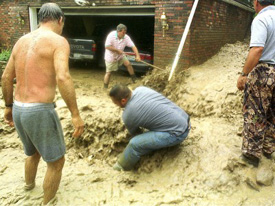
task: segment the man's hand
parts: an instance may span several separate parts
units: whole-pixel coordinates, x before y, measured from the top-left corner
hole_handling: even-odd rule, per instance
[[[82,132],[83,134],[84,128],[84,122],[81,118],[80,116],[76,116],[78,117],[73,117],[72,120],[73,125],[75,129],[73,135],[73,137],[77,138],[77,137],[81,136]]]
[[[244,76],[240,75],[237,82],[237,88],[242,91],[243,89],[244,91],[246,80],[247,82],[247,76]]]
[[[117,51],[116,52],[120,55],[124,54],[124,51],[117,49]]]
[[[138,62],[142,61],[141,60],[139,55],[137,56],[136,56],[135,60]]]
[[[255,67],[259,62],[260,56],[261,58],[264,47],[251,47],[247,57],[246,61],[242,70],[245,74],[249,74]],[[237,88],[240,90],[244,90],[246,81],[247,81],[247,77],[245,76],[239,76],[237,83]]]
[[[14,127],[14,124],[12,114],[12,108],[10,107],[6,107],[4,113],[4,121],[8,124],[10,125],[8,126]]]

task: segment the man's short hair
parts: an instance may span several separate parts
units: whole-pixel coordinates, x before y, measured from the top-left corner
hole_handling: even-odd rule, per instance
[[[40,22],[45,23],[49,21],[59,21],[62,16],[62,18],[64,22],[64,14],[61,8],[55,3],[46,3],[44,4],[43,4],[39,11],[38,16],[39,23]]]
[[[123,85],[116,85],[113,87],[112,88],[109,93],[109,96],[114,98],[115,99],[119,101],[123,99],[128,99],[130,97],[131,93],[131,91],[127,86]]]
[[[117,27],[117,31],[119,32],[123,30],[127,31],[127,27],[123,24],[119,24]]]
[[[257,0],[260,4],[261,5],[263,6],[274,5],[274,0]]]

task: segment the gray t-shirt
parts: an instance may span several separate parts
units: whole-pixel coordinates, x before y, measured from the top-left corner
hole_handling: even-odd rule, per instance
[[[250,47],[264,47],[264,48],[260,61],[266,63],[275,64],[275,6],[268,6],[261,10],[257,16],[255,18],[252,23],[251,30],[251,36]]]
[[[149,88],[145,87],[138,87],[132,92],[132,96],[127,103],[124,111],[122,117],[125,125],[129,132],[133,135],[140,129],[138,128],[144,128],[150,130],[150,131],[167,132],[177,135],[184,133],[188,126],[188,121],[189,117],[187,113],[178,106],[168,99],[159,93]]]

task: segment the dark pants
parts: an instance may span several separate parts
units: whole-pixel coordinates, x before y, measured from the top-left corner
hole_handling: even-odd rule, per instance
[[[244,95],[244,103],[243,107],[244,123],[243,140],[242,151],[244,155],[253,156],[259,158],[261,158],[262,153],[270,154],[275,151],[275,66],[266,64],[260,63],[253,69],[249,75],[245,88]]]

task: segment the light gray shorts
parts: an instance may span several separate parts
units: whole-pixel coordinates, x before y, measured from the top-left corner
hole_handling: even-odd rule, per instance
[[[60,121],[54,107],[54,103],[21,103],[15,101],[13,108],[13,118],[15,125],[15,127],[24,146],[24,151],[27,156],[32,156],[37,150],[45,162],[53,162],[61,158],[66,152],[63,132]]]
[[[129,61],[128,60],[125,56],[123,58],[118,61],[114,62],[106,62],[105,60],[106,68],[106,72],[108,72],[117,71],[119,66],[121,66],[125,61]]]

